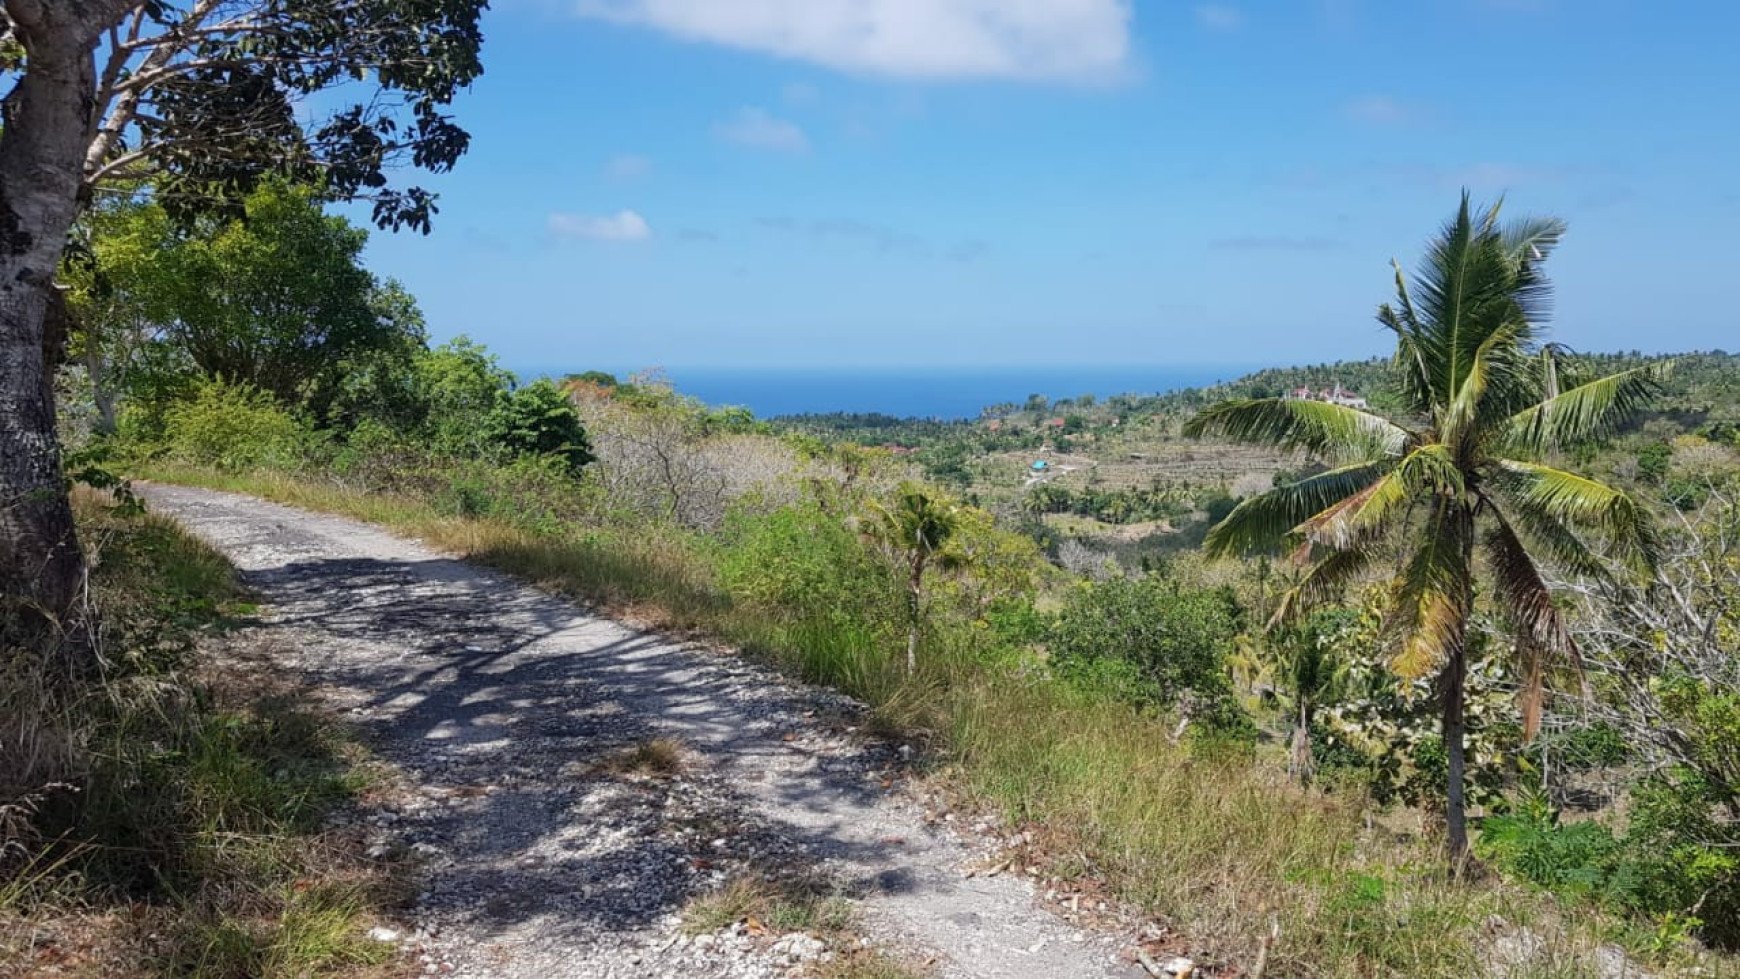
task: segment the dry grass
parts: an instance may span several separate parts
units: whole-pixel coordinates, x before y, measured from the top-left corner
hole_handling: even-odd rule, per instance
[[[682,932],[692,935],[714,932],[736,923],[752,923],[772,934],[803,932],[837,940],[848,936],[856,915],[851,902],[826,881],[812,878],[785,876],[750,871],[734,876],[718,889],[692,898],[682,911]]]
[[[668,738],[654,738],[639,743],[604,759],[598,766],[601,771],[616,775],[634,775],[658,778],[673,777],[682,773],[686,767],[685,757],[686,749],[680,740]]]
[[[893,650],[868,633],[856,636],[736,610],[715,584],[703,550],[665,530],[590,528],[552,537],[498,522],[443,519],[423,502],[366,495],[277,477],[227,478],[183,472],[176,477],[382,522],[571,596],[641,612],[645,622],[717,635],[808,680],[835,685],[872,703],[882,724],[936,736],[951,784],[966,803],[992,807],[1010,824],[1037,829],[1049,873],[1091,876],[1124,901],[1167,924],[1183,952],[1236,969],[1253,963],[1274,919],[1281,930],[1268,955],[1268,976],[1462,978],[1486,973],[1479,951],[1490,944],[1493,919],[1532,930],[1543,942],[1539,956],[1508,973],[1510,979],[1590,975],[1595,948],[1618,939],[1647,948],[1650,936],[1594,910],[1562,908],[1549,897],[1494,881],[1467,883],[1446,879],[1433,841],[1370,827],[1363,797],[1299,789],[1275,766],[1246,756],[1214,758],[1173,743],[1166,723],[1001,660],[988,660],[973,630],[933,629],[916,679],[903,676]],[[691,907],[688,927],[702,931],[765,912],[772,898],[754,882],[737,882]],[[1740,974],[1731,958],[1702,962],[1705,976]],[[1658,961],[1660,969],[1685,969],[1685,960]]]
[[[816,979],[928,979],[936,974],[928,965],[917,964],[883,950],[872,948],[861,948],[839,952],[832,960],[815,965],[813,972]]]
[[[366,939],[366,928],[407,891],[400,868],[366,858],[360,834],[330,828],[325,816],[362,786],[361,749],[327,718],[313,714],[292,682],[214,651],[242,641],[215,637],[230,617],[251,611],[225,559],[163,518],[117,516],[91,493],[74,501],[92,563],[92,603],[99,613],[98,647],[106,663],[102,678],[75,677],[56,667],[53,645],[1,645],[11,669],[0,672],[0,721],[10,745],[30,745],[31,751],[0,755],[0,769],[14,794],[7,843],[14,859],[0,868],[0,976],[44,974],[76,976],[278,977],[367,976],[391,972],[392,948]]]

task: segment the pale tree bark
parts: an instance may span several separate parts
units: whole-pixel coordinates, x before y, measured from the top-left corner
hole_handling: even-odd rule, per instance
[[[3,102],[4,129],[0,133],[0,600],[55,621],[65,621],[80,587],[83,563],[62,478],[45,324],[56,269],[79,202],[88,123],[96,85],[94,51],[98,34],[121,14],[126,2],[6,0],[3,7],[13,35],[26,51],[25,71]]]
[[[1458,536],[1462,550],[1462,606],[1464,618],[1440,676],[1441,709],[1441,735],[1447,756],[1446,843],[1453,871],[1459,875],[1469,873],[1473,865],[1467,828],[1465,779],[1466,763],[1466,698],[1468,643],[1467,614],[1474,606],[1472,570],[1474,566],[1474,514],[1465,510],[1458,515]]]

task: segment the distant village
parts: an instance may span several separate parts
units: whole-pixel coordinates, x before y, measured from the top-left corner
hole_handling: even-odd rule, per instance
[[[1283,398],[1290,400],[1314,400],[1359,409],[1369,408],[1367,400],[1355,392],[1343,388],[1338,382],[1332,389],[1314,391],[1308,386],[1303,386],[1284,393]]]

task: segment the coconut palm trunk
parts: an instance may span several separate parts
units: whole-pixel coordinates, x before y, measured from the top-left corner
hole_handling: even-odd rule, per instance
[[[1290,774],[1297,778],[1302,782],[1308,781],[1314,773],[1314,766],[1312,754],[1311,728],[1315,707],[1310,698],[1301,696],[1299,706],[1299,711],[1291,746]]]
[[[913,554],[908,586],[909,616],[909,630],[906,651],[906,669],[909,676],[916,672],[916,658],[923,613],[922,597],[923,579],[927,555],[923,550],[916,550]]]
[[[1565,230],[1555,218],[1500,224],[1498,206],[1475,213],[1465,192],[1458,212],[1432,241],[1412,280],[1395,267],[1396,304],[1380,306],[1377,320],[1394,334],[1403,422],[1341,405],[1302,399],[1246,399],[1223,402],[1193,417],[1184,433],[1305,451],[1335,464],[1333,469],[1241,502],[1208,536],[1204,546],[1212,554],[1262,553],[1284,544],[1307,572],[1282,599],[1276,618],[1284,621],[1339,594],[1351,582],[1378,580],[1379,558],[1399,552],[1404,560],[1390,582],[1385,628],[1393,668],[1406,677],[1438,676],[1442,734],[1449,762],[1445,798],[1446,847],[1454,867],[1466,866],[1469,850],[1464,784],[1466,682],[1477,576],[1489,580],[1488,603],[1515,640],[1523,729],[1530,738],[1538,728],[1548,661],[1576,664],[1578,652],[1541,571],[1545,563],[1582,576],[1605,574],[1598,545],[1646,570],[1654,564],[1655,540],[1645,511],[1627,495],[1582,475],[1537,462],[1560,448],[1608,437],[1658,389],[1662,367],[1647,367],[1578,383],[1576,358],[1543,338],[1552,292],[1540,269]]]

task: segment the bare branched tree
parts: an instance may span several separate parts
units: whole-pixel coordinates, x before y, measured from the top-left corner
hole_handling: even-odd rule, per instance
[[[1713,750],[1711,731],[1702,730],[1697,710],[1686,711],[1680,702],[1688,686],[1719,696],[1740,689],[1740,493],[1732,486],[1711,482],[1708,501],[1697,512],[1679,514],[1663,538],[1664,555],[1654,575],[1640,579],[1618,568],[1557,583],[1580,606],[1575,626],[1593,696],[1578,705],[1593,719],[1620,731],[1647,773],[1690,764],[1715,785],[1731,810],[1730,818],[1740,819],[1740,744],[1727,751]]]

